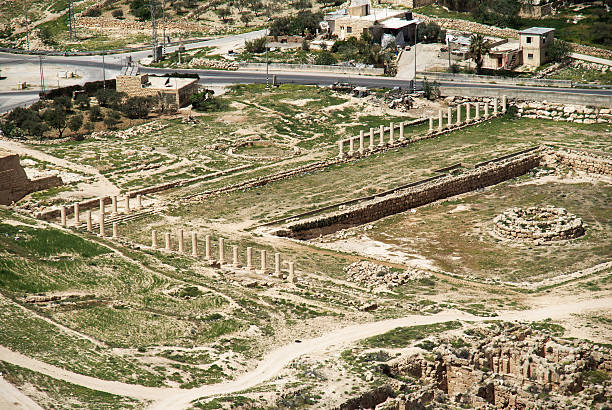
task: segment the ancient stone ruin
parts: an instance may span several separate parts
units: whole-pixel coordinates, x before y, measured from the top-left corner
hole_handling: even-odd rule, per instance
[[[511,240],[546,241],[566,240],[579,237],[583,235],[585,231],[583,221],[575,215],[570,213],[566,209],[549,206],[547,207],[513,208],[507,210],[502,214],[497,216],[494,220],[493,232],[498,236]]]
[[[359,261],[346,266],[344,270],[351,281],[365,285],[374,286],[378,286],[385,285],[389,287],[394,287],[403,285],[413,280],[426,279],[432,275],[420,270],[411,268],[407,269],[395,269],[382,265],[367,261]]]

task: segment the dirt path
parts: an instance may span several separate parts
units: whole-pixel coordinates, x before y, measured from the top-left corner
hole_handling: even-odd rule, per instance
[[[66,169],[78,171],[88,175],[94,176],[99,181],[95,184],[89,183],[90,188],[95,185],[95,192],[100,196],[110,196],[119,194],[120,190],[96,169],[92,167],[76,163],[50,155],[36,149],[28,147],[22,143],[4,140],[0,140],[0,147],[21,155],[26,155],[41,161],[45,161]]]
[[[13,409],[40,410],[44,410],[39,405],[20,391],[14,386],[0,376],[0,409]]]
[[[143,400],[154,400],[153,409],[182,409],[187,407],[191,401],[202,397],[231,394],[253,387],[277,375],[293,360],[303,355],[340,349],[344,346],[365,338],[384,333],[398,327],[431,324],[455,320],[483,321],[492,319],[510,321],[518,320],[527,321],[564,318],[574,314],[596,309],[609,309],[612,305],[612,297],[599,299],[576,301],[556,300],[554,304],[523,311],[507,311],[494,318],[478,317],[459,311],[446,311],[430,316],[410,316],[345,327],[325,335],[298,343],[292,343],[278,348],[266,355],[260,363],[258,367],[235,380],[188,390],[173,388],[159,388],[140,386],[119,382],[102,380],[68,371],[28,357],[0,346],[0,360],[32,370],[61,380],[92,389]],[[547,299],[536,299],[543,301]]]

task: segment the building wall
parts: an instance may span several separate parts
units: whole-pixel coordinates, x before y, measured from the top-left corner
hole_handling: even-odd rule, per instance
[[[546,63],[548,59],[547,54],[548,46],[554,41],[554,32],[551,32],[545,35],[536,35],[520,34],[520,44],[523,51],[523,64],[531,66],[538,67]],[[530,37],[531,39],[531,43],[527,42]]]
[[[422,7],[433,4],[437,0],[397,0],[397,4],[411,8],[415,8]]]
[[[62,180],[57,176],[45,177],[34,180],[29,179],[20,163],[18,154],[9,154],[0,157],[0,205],[9,205],[13,202],[16,202],[24,197],[29,193],[54,187],[59,186],[63,184]]]
[[[163,89],[143,87],[148,81],[148,75],[140,75],[138,76],[117,76],[117,83],[116,87],[118,92],[124,92],[130,97],[135,97],[162,96],[160,95],[169,96],[168,100],[172,100],[177,107],[180,107],[187,104],[191,95],[198,92],[198,83],[195,78],[192,82],[178,89],[173,88]]]
[[[364,30],[369,30],[373,25],[372,21],[362,19],[346,17],[341,19],[336,20],[335,30],[334,34],[338,35],[338,38],[342,40],[354,37],[360,38]]]

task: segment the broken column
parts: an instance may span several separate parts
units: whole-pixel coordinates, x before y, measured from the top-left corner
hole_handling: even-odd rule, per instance
[[[178,232],[178,252],[180,253],[184,253],[184,233],[182,229],[181,228]]]
[[[138,194],[136,198],[137,200],[136,208],[137,210],[141,210],[143,208],[142,203],[142,195],[140,194]]]
[[[405,122],[403,121],[401,122],[400,123],[400,134],[399,139],[400,141],[404,141],[405,137],[404,135],[405,133]]]
[[[447,125],[449,129],[452,127],[452,107],[448,107],[447,117]]]
[[[117,197],[118,196],[113,196],[111,197],[112,209],[112,215],[116,215],[118,214]]]
[[[471,121],[471,105],[468,101],[465,105],[466,109],[466,123],[472,122]]]
[[[371,151],[374,150],[375,146],[375,141],[374,143],[375,137],[375,135],[374,128],[370,128],[370,142],[369,147]]]
[[[380,137],[379,145],[380,147],[384,146],[384,131],[385,133],[384,125],[381,125],[379,129],[379,139]]]
[[[61,226],[66,227],[67,223],[67,219],[66,217],[67,213],[66,206],[64,206],[62,205],[60,209],[60,214]]]
[[[275,253],[275,276],[281,278],[282,278],[281,265],[280,253]]]
[[[92,214],[90,210],[87,213],[87,231],[91,232],[93,231],[92,220]]]
[[[395,127],[393,122],[390,122],[390,134],[389,145],[393,145],[394,143],[394,129]]]
[[[118,226],[117,222],[113,222],[112,225],[112,236],[113,238],[117,238],[118,236]]]
[[[488,118],[489,116],[489,103],[488,101],[484,103],[484,114],[485,118]]]
[[[461,124],[461,105],[457,105],[457,119],[456,124],[459,125]]]
[[[157,241],[157,232],[156,230],[152,230],[152,247],[153,249],[157,249],[158,246]]]
[[[74,223],[75,227],[79,227],[81,223],[80,218],[80,207],[79,203],[75,203],[73,207],[74,211]]]
[[[223,238],[219,238],[219,264],[222,265],[225,263],[224,258],[224,240]]]
[[[267,273],[266,260],[266,250],[262,250],[260,251],[261,263],[261,271],[260,273],[264,275]]]
[[[493,104],[494,106],[493,115],[496,116],[498,115],[498,108],[499,102],[497,96],[494,100]]]
[[[169,233],[165,233],[165,249],[168,251],[172,250],[171,249],[171,234]]]
[[[288,270],[288,276],[287,280],[291,283],[296,283],[295,273],[294,268],[294,262],[288,262],[289,267]]]
[[[342,159],[343,159],[345,155],[344,152],[344,142],[342,139],[338,141],[339,153],[339,158]]]
[[[433,117],[430,117],[429,120],[429,132],[432,133],[433,133]]]
[[[475,105],[475,120],[480,120],[480,102],[476,102]]]
[[[355,138],[351,137],[349,139],[349,150],[348,154],[349,156],[353,156],[354,154],[354,139]]]
[[[206,235],[205,238],[205,256],[206,260],[210,262],[212,261],[211,252],[211,239],[210,235]]]
[[[250,271],[254,270],[253,269],[252,252],[252,247],[247,247],[246,252],[247,264],[246,269]]]
[[[233,256],[233,267],[236,268],[240,268],[240,266],[238,254],[238,246],[234,245],[232,246]]]
[[[125,213],[128,214],[131,212],[130,207],[130,199],[129,195],[125,195]]]
[[[195,259],[196,258],[198,257],[197,244],[197,234],[196,232],[192,232],[191,236],[192,248],[192,255]]]
[[[439,110],[438,117],[438,130],[441,131],[442,131],[444,126],[443,123],[443,114],[442,110]]]
[[[507,97],[505,94],[502,98],[502,113],[506,113],[507,111]]]
[[[364,131],[362,130],[360,131],[359,142],[359,152],[362,156],[363,155],[365,151],[364,150]]]

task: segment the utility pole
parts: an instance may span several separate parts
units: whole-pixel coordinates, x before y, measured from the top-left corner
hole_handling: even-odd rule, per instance
[[[74,15],[74,11],[73,7],[72,0],[69,0],[69,11],[68,9],[69,17],[69,36],[71,41],[75,41],[75,30]]]
[[[157,50],[157,23],[155,15],[156,15],[156,0],[150,0],[151,17],[152,27],[152,42],[153,60],[154,62],[158,62]]]
[[[24,12],[25,16],[26,32],[26,46],[28,51],[30,50],[29,39],[29,28],[28,13],[27,4],[28,6],[28,1],[24,1]]]
[[[44,74],[42,60],[43,58],[40,54],[39,56],[39,64],[41,83],[42,99],[45,99],[45,93]]]
[[[165,6],[165,0],[162,0],[162,6],[161,4],[162,10],[162,25],[163,45],[163,52],[165,55],[166,51],[166,25]]]
[[[418,30],[418,26],[419,24],[418,21],[415,27],[415,41],[414,48],[415,52],[414,61],[414,65],[415,73],[413,86],[413,90],[416,94],[417,88],[416,82],[417,74],[417,46]]]
[[[102,55],[103,71],[103,87],[105,90],[106,86],[105,69],[105,54],[103,51]]]

